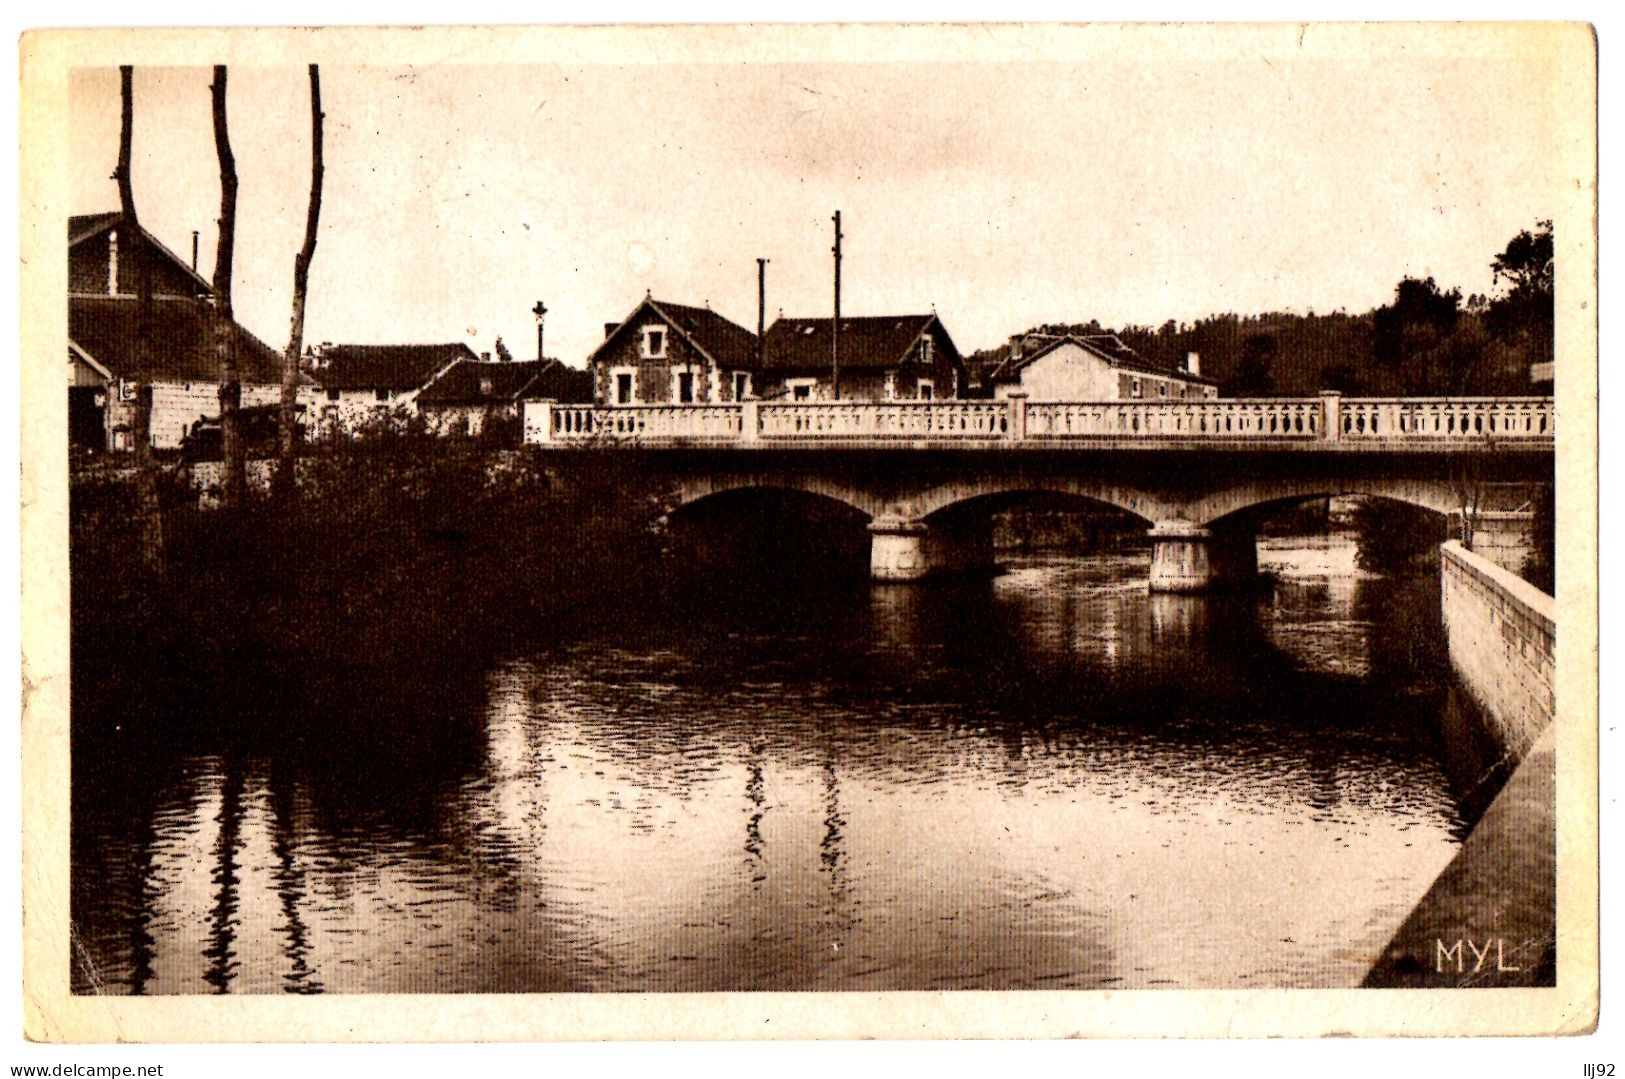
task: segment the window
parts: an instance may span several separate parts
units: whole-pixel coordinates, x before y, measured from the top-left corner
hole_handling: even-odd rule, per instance
[[[340,400],[340,391],[337,389],[328,389],[326,392],[327,400],[331,402],[336,402]]]
[[[751,376],[749,372],[734,372],[732,377],[733,383],[733,399],[740,402],[751,395]]]
[[[934,399],[934,383],[928,379],[920,379],[917,384],[917,399],[927,401]]]
[[[1143,394],[1142,380],[1135,376],[1131,381],[1131,397],[1136,398],[1141,398]]]
[[[664,327],[651,326],[643,328],[642,335],[642,354],[644,358],[656,359],[665,358],[667,353],[666,331]]]
[[[1169,388],[1168,382],[1158,381],[1158,392],[1159,396],[1164,397],[1168,396]]]
[[[620,405],[628,405],[633,403],[634,391],[634,373],[629,371],[614,372],[614,403]]]
[[[792,399],[799,401],[812,399],[813,393],[813,388],[816,384],[816,379],[792,379],[786,381],[786,386]]]
[[[379,389],[375,391],[375,400],[379,402],[387,402],[393,397],[393,391],[388,389]]]
[[[676,397],[679,404],[690,404],[694,402],[694,376],[692,372],[682,371],[677,374],[677,390]]]

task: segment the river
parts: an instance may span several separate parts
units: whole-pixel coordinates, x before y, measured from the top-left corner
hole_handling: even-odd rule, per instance
[[[1472,761],[1443,734],[1437,584],[1360,575],[1349,536],[1263,540],[1260,566],[1274,578],[1255,593],[1197,598],[1148,594],[1144,553],[1018,558],[995,580],[910,587],[809,581],[747,594],[722,589],[604,617],[593,630],[472,673],[468,707],[437,717],[366,716],[333,738],[178,743],[77,752],[73,798],[73,982],[77,992],[200,993],[1354,986],[1471,826]]]

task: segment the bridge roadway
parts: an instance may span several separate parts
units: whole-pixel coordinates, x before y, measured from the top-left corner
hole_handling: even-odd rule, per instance
[[[527,401],[523,417],[525,442],[549,451],[599,449],[640,453],[671,486],[671,509],[732,491],[765,488],[791,489],[837,499],[869,517],[872,575],[881,580],[913,580],[937,573],[992,567],[991,512],[1029,492],[1052,492],[1103,502],[1140,516],[1150,524],[1152,589],[1196,592],[1245,580],[1256,572],[1255,530],[1259,517],[1293,502],[1342,494],[1378,495],[1450,515],[1473,550],[1516,572],[1529,548],[1534,489],[1553,480],[1555,417],[1551,398],[1445,398],[1355,399],[1325,392],[1317,397],[1188,401],[1035,402],[1017,394],[998,400],[839,402],[750,401],[716,405],[589,406]]]

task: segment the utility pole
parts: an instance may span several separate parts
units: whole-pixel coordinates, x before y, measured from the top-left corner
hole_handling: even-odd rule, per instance
[[[832,337],[832,395],[835,400],[840,400],[840,381],[841,291],[841,214],[838,209],[833,215],[834,227],[834,317]]]
[[[765,268],[770,260],[763,258],[757,258],[758,268],[758,321],[756,347],[756,357],[758,369],[762,368],[765,361]]]

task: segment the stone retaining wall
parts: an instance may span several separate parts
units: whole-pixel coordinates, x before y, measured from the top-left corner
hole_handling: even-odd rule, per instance
[[[1466,689],[1483,712],[1506,756],[1519,760],[1555,714],[1556,601],[1502,567],[1452,541],[1441,546],[1441,603],[1451,662]]]
[[[1555,599],[1453,540],[1441,546],[1441,596],[1450,657],[1460,680],[1514,771],[1473,829],[1460,851],[1403,923],[1366,978],[1365,987],[1453,988],[1555,985],[1556,974]]]

